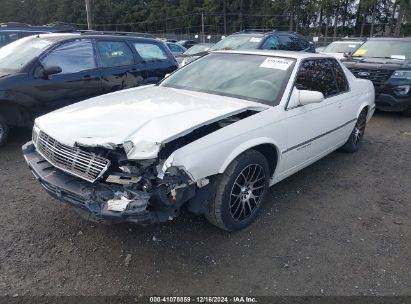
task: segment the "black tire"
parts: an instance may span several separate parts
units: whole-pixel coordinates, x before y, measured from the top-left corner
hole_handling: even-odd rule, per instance
[[[339,149],[342,151],[348,153],[353,153],[357,151],[361,145],[363,137],[365,132],[367,116],[367,110],[363,109],[360,114],[358,118],[355,126],[349,138],[345,144]]]
[[[411,117],[411,106],[409,107],[404,111],[403,110],[403,115],[408,116],[406,117]]]
[[[7,124],[5,119],[0,115],[0,147],[4,145],[7,141],[9,134],[9,127]]]
[[[208,221],[219,228],[229,231],[241,230],[251,224],[257,216],[268,191],[270,174],[268,163],[266,159],[260,152],[253,150],[249,150],[239,156],[230,164],[222,175],[221,174],[217,180],[215,199],[209,205],[205,215]]]

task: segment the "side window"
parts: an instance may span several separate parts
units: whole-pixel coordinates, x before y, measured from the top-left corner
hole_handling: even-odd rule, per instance
[[[181,52],[182,50],[180,47],[174,44],[168,44],[168,48],[169,47],[171,51],[176,52]]]
[[[349,91],[349,85],[344,72],[340,64],[335,60],[330,60],[330,63],[334,71],[335,76],[339,91],[341,92],[345,92]]]
[[[9,32],[11,33],[5,32],[0,32],[0,44],[7,44],[17,40],[19,37],[18,33]]]
[[[277,37],[272,36],[268,38],[267,38],[265,42],[263,43],[262,48],[262,49],[269,50],[276,50],[280,49],[280,44]]]
[[[96,46],[97,44],[97,49],[99,53],[103,67],[108,67],[125,66],[134,64],[134,59],[132,51],[127,44],[127,43],[119,41],[97,41]]]
[[[59,75],[62,74],[67,74],[76,73],[82,71],[96,68],[95,58],[92,43],[90,40],[79,40],[64,44],[58,47],[41,60],[42,66],[57,66],[61,67],[62,71]]]
[[[279,36],[280,45],[280,49],[283,50],[299,51],[301,50],[301,46],[300,45],[299,40],[297,37],[289,35],[290,36]]]
[[[154,43],[140,43],[138,42],[133,44],[137,52],[143,60],[147,62],[152,61],[158,61],[167,60],[168,58],[167,54],[164,51],[160,46]]]
[[[327,59],[310,59],[303,62],[298,73],[295,86],[296,85],[297,89],[302,90],[320,91],[324,94],[325,98],[332,96],[338,93],[338,88],[334,78],[333,72],[331,68]]]
[[[310,47],[310,43],[302,37],[299,37],[298,40],[299,45],[300,49],[301,50],[305,50],[309,48]]]

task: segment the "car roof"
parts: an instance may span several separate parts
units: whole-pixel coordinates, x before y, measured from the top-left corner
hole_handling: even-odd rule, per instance
[[[34,26],[29,24],[17,22],[10,22],[6,23],[0,23],[0,31],[8,31],[31,32],[68,32],[75,31],[76,27],[70,24],[62,23],[60,22],[43,25],[38,26]]]
[[[364,40],[341,40],[337,41],[334,41],[329,44],[335,43],[339,43],[338,44],[342,43],[347,44],[358,43],[362,43],[366,41]]]
[[[264,37],[262,36],[273,35],[277,35],[281,36],[288,35],[301,35],[295,32],[279,31],[260,31],[246,30],[248,31],[243,31],[234,33],[229,36],[238,35],[250,35]]]
[[[411,42],[411,36],[409,37],[403,37],[399,38],[395,37],[377,37],[369,38],[368,41],[372,40],[379,41],[377,40],[386,41],[402,41]]]
[[[56,42],[74,38],[90,38],[98,40],[106,40],[107,38],[111,40],[130,40],[141,39],[149,41],[160,41],[154,38],[150,38],[135,36],[119,35],[111,34],[107,34],[101,35],[103,34],[83,33],[51,33],[49,34],[39,34],[38,36],[41,38],[46,38],[51,40],[55,40]]]
[[[215,51],[212,53],[238,54],[257,55],[277,57],[284,57],[297,59],[299,60],[307,58],[333,58],[335,57],[325,54],[320,54],[303,52],[291,51],[268,50],[228,50],[226,51]]]

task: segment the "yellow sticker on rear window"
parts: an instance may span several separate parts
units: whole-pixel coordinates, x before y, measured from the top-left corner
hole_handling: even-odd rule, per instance
[[[356,55],[361,55],[365,54],[368,50],[366,49],[359,49],[353,54]]]

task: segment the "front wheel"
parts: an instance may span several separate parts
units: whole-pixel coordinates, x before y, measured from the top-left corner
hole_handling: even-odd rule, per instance
[[[409,106],[404,112],[403,110],[403,114],[406,116],[411,117],[411,106]]]
[[[356,152],[359,148],[362,142],[363,137],[365,132],[367,116],[367,110],[363,109],[360,114],[358,118],[355,126],[349,138],[345,144],[341,147],[341,151],[345,152],[350,153]]]
[[[5,119],[0,115],[0,146],[4,145],[7,141],[9,133],[9,127],[7,124]]]
[[[211,202],[205,215],[209,222],[218,227],[225,230],[232,231],[243,229],[252,223],[256,218],[268,191],[269,183],[269,167],[266,159],[259,151],[249,150],[238,157],[231,163],[223,174],[219,177],[214,201]]]

